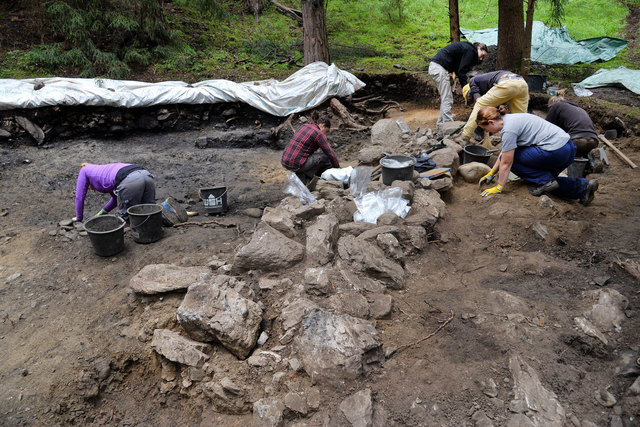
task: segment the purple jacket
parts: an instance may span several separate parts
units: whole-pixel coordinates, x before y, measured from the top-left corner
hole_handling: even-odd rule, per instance
[[[115,187],[115,181],[117,172],[123,167],[130,165],[129,163],[114,163],[101,165],[90,164],[82,168],[79,173],[77,182],[75,199],[76,217],[79,222],[83,220],[84,203],[89,185],[95,190],[102,193],[107,193],[111,195],[111,199],[102,207],[106,211],[111,211],[117,204],[117,198],[114,193]]]

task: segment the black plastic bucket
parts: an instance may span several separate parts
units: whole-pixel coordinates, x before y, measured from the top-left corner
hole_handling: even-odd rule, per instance
[[[478,145],[468,145],[463,148],[463,164],[474,162],[479,162],[485,164],[487,164],[492,154],[490,150],[485,147]]]
[[[91,218],[84,223],[84,229],[88,234],[95,253],[100,256],[106,257],[114,255],[120,252],[124,249],[124,231],[125,221],[118,217],[113,215],[102,215]]]
[[[414,167],[416,163],[416,159],[412,157],[400,155],[391,155],[383,158],[379,161],[382,172],[382,180],[384,185],[391,185],[393,181],[398,180],[405,181],[412,180],[413,177]]]
[[[217,213],[223,213],[228,210],[227,199],[227,189],[224,185],[219,187],[203,188],[199,189],[200,198],[202,199],[203,203],[206,213],[212,214]]]
[[[135,242],[140,243],[151,243],[160,239],[163,235],[162,222],[162,206],[155,204],[139,204],[131,207],[127,209],[131,228],[131,234]]]
[[[567,176],[573,178],[583,178],[584,174],[585,168],[588,162],[588,158],[575,158],[573,163],[567,167]]]
[[[546,90],[547,76],[545,75],[533,74],[529,74],[527,84],[528,82],[529,92],[545,92]]]

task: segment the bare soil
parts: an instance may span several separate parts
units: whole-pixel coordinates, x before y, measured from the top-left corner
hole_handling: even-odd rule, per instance
[[[44,148],[21,144],[2,148],[0,168],[0,408],[1,425],[249,425],[252,414],[214,409],[206,396],[183,384],[169,390],[163,389],[162,359],[149,347],[153,328],[180,329],[175,314],[184,293],[144,298],[129,290],[129,279],[147,264],[205,265],[213,258],[231,261],[236,250],[248,241],[259,219],[246,215],[246,209],[276,205],[284,196],[281,188],[286,173],[279,165],[282,144],[292,135],[287,130],[278,143],[247,148],[196,148],[195,140],[213,129],[203,127],[197,130],[130,135],[119,139],[74,138],[53,143]],[[601,183],[591,206],[554,199],[555,210],[544,206],[519,182],[508,183],[507,191],[487,201],[480,198],[478,187],[456,178],[455,187],[443,196],[449,214],[437,224],[437,236],[424,251],[406,261],[406,289],[390,292],[395,302],[391,317],[376,322],[386,348],[409,347],[391,356],[383,367],[339,388],[315,385],[305,373],[287,371],[285,384],[272,385],[273,372],[247,366],[217,345],[212,355],[216,380],[228,375],[247,390],[252,399],[315,387],[321,390],[321,407],[304,418],[287,412],[285,425],[343,425],[346,421],[337,408],[343,398],[366,387],[373,391],[376,413],[386,414],[386,425],[473,425],[472,415],[480,409],[498,426],[506,425],[514,387],[508,364],[510,355],[518,354],[537,371],[544,386],[555,393],[569,417],[606,426],[617,415],[628,425],[636,425],[640,410],[639,398],[626,392],[635,378],[615,376],[622,351],[639,351],[638,332],[640,326],[638,281],[619,266],[618,260],[638,260],[640,176],[609,150],[610,168],[604,173],[590,176]],[[129,232],[125,233],[125,251],[107,259],[95,255],[88,237],[68,238],[57,222],[72,217],[76,175],[81,162],[105,163],[124,160],[145,165],[157,178],[159,201],[171,195],[198,214],[191,222],[216,220],[219,224],[166,228],[163,240],[147,245],[134,243]],[[620,331],[608,332],[609,346],[576,330],[573,319],[584,311],[583,292],[603,286],[619,291],[630,301]],[[411,127],[434,127],[432,87],[404,89],[401,78],[389,99],[406,99],[405,111],[390,111],[391,116],[404,116]],[[357,151],[369,141],[369,133],[336,129],[329,136],[344,164],[356,164]],[[198,196],[199,188],[227,185],[229,211],[224,215],[207,217]],[[633,134],[614,141],[628,157],[640,165],[640,146]],[[498,291],[504,291],[522,300],[520,321],[515,321]],[[273,338],[264,345],[267,350],[278,343],[272,321],[280,312],[267,306],[268,318],[262,328]],[[596,391],[608,389],[618,400],[612,408],[596,402]],[[87,199],[86,212],[97,212],[106,200],[103,194],[93,194]],[[532,229],[535,222],[547,226],[550,237],[542,241]],[[615,104],[629,113],[624,120],[639,121],[633,107]],[[432,338],[419,341],[437,329],[453,313],[453,320]],[[283,120],[261,116],[261,125],[267,128]],[[497,397],[484,394],[491,379],[497,384]],[[255,288],[259,274],[243,278]],[[416,92],[424,93],[428,101],[416,104]],[[456,115],[462,119],[469,110],[457,106]],[[266,302],[272,301],[267,295],[257,293]],[[237,129],[252,130],[245,123]]]

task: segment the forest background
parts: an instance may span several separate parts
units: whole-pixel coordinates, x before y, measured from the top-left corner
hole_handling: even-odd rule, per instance
[[[302,23],[282,12],[283,8],[300,9],[300,0],[267,1],[260,15],[256,17],[249,9],[249,2],[238,0],[177,0],[169,1],[147,0],[52,0],[48,1],[12,0],[0,3],[0,78],[39,78],[55,76],[126,79],[153,82],[168,80],[192,82],[220,78],[238,81],[285,78],[303,65]],[[331,61],[341,68],[355,73],[382,74],[411,71],[421,72],[427,69],[430,58],[442,47],[449,43],[449,0],[327,0],[326,5],[326,23]],[[604,36],[623,38],[630,36],[623,33],[630,9],[640,7],[640,0],[567,0],[563,2],[565,24],[573,40]],[[612,60],[605,63],[581,64],[574,67],[547,66],[544,71],[551,79],[577,82],[600,68],[614,68],[622,65],[635,69],[638,53],[628,47]],[[459,0],[460,27],[473,30],[498,27],[498,0]],[[553,26],[550,0],[538,0],[533,18]]]

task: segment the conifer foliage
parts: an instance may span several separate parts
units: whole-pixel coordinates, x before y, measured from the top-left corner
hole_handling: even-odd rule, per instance
[[[56,70],[63,68],[75,71],[80,77],[96,77],[125,78],[135,65],[148,65],[154,56],[160,57],[171,43],[171,37],[163,18],[162,0],[52,0],[45,3],[47,20],[56,42],[31,51],[29,58],[31,63],[40,67]]]

